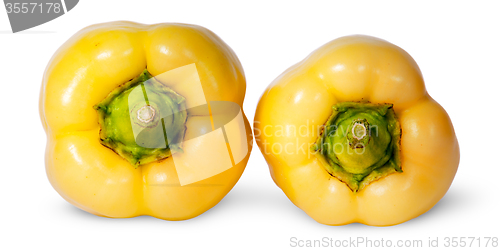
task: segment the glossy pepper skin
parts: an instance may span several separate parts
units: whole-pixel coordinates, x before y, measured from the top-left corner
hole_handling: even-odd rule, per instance
[[[254,124],[256,141],[268,164],[273,179],[291,201],[319,223],[330,225],[342,225],[357,222],[369,225],[384,226],[399,224],[421,215],[430,209],[445,195],[453,180],[459,164],[459,147],[452,123],[447,113],[426,91],[422,75],[415,61],[402,49],[384,40],[366,36],[349,36],[334,40],[319,48],[302,61],[285,71],[265,90],[258,104]],[[318,155],[311,148],[318,138],[318,129],[328,121],[334,107],[343,102],[351,102],[392,105],[401,130],[399,156],[402,171],[395,171],[371,183],[356,192],[328,172]]]
[[[198,216],[215,205],[228,193],[238,180],[244,170],[251,150],[252,134],[248,121],[243,113],[243,126],[236,128],[243,133],[249,152],[241,162],[221,173],[186,186],[181,186],[171,157],[138,166],[133,165],[110,149],[102,145],[99,138],[100,125],[95,106],[105,99],[108,94],[128,81],[137,77],[146,69],[153,76],[194,63],[207,101],[231,101],[242,107],[245,94],[246,83],[242,67],[234,52],[215,34],[200,26],[181,24],[166,24],[146,25],[129,22],[113,22],[90,26],[80,31],[63,44],[51,59],[44,74],[40,98],[40,115],[47,137],[45,162],[47,175],[52,185],[63,198],[81,209],[100,216],[111,217],[133,217],[141,215],[148,215],[167,220],[183,220]],[[189,158],[217,161],[219,155],[203,152],[202,148],[211,145],[210,139],[199,137],[193,142],[181,145],[185,152],[197,153]],[[209,123],[198,122],[206,113],[186,118],[186,136],[212,130]],[[176,86],[174,90],[190,102],[190,87]],[[227,151],[225,145],[221,150],[214,146],[212,150]]]

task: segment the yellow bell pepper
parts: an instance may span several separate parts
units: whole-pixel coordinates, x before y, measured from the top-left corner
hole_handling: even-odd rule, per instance
[[[218,203],[231,189],[239,179],[247,163],[252,145],[252,134],[250,126],[242,110],[246,84],[241,64],[232,50],[217,35],[202,27],[183,24],[167,24],[145,25],[129,22],[113,22],[90,26],[80,31],[63,44],[50,61],[44,74],[40,98],[40,115],[47,137],[45,164],[48,177],[52,185],[63,198],[79,208],[94,214],[107,217],[129,217],[148,215],[167,220],[183,220],[198,216]]]
[[[445,110],[427,94],[420,69],[410,55],[400,48],[386,41],[366,36],[349,36],[334,40],[316,50],[304,60],[285,71],[265,91],[258,104],[254,124],[256,141],[268,164],[274,181],[284,192],[291,201],[319,223],[330,225],[341,225],[357,222],[369,225],[384,226],[402,223],[423,214],[431,208],[445,195],[453,180],[459,164],[459,148],[452,123]]]

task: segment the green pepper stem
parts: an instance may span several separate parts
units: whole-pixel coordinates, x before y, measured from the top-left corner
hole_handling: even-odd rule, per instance
[[[312,149],[330,174],[348,185],[354,192],[358,191],[370,183],[397,171],[401,171],[401,165],[399,155],[401,130],[391,104],[379,104],[352,102],[344,102],[334,105],[332,114],[326,123],[322,133],[318,138]]]
[[[364,124],[362,123],[356,122],[352,127],[352,133],[354,138],[358,140],[362,140],[363,138],[367,136],[367,130]]]
[[[144,105],[144,106],[140,108],[137,112],[137,119],[144,123],[149,123],[154,120],[156,114],[156,110],[151,106],[149,105]]]
[[[115,89],[102,101],[94,107],[99,114],[100,134],[101,144],[111,149],[131,163],[134,167],[169,157],[172,149],[182,151],[180,144],[183,140],[186,128],[187,112],[184,98],[171,89],[156,80],[145,70],[141,75]]]

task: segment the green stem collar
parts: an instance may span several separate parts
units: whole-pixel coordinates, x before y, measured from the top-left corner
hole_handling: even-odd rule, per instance
[[[329,173],[343,182],[354,192],[359,191],[372,182],[382,178],[394,172],[402,172],[400,157],[400,145],[401,129],[391,104],[377,104],[353,102],[344,102],[334,105],[332,114],[326,123],[321,134],[312,148]]]
[[[111,149],[131,163],[134,167],[169,157],[172,151],[182,151],[180,144],[183,140],[186,128],[187,113],[185,102],[185,98],[152,77],[146,69],[142,74],[112,91],[106,98],[93,108],[97,110],[99,117],[99,123],[101,127],[100,134],[101,144]]]

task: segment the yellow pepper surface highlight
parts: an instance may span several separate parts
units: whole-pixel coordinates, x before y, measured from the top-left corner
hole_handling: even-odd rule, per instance
[[[149,80],[161,96],[168,92],[174,104],[191,107],[216,101],[232,102],[238,109],[242,108],[245,94],[246,83],[242,67],[234,52],[216,35],[203,27],[183,24],[166,24],[146,25],[129,22],[111,22],[87,27],[76,34],[60,47],[48,64],[43,79],[40,98],[40,116],[47,135],[47,143],[45,160],[47,175],[52,185],[62,197],[75,206],[88,212],[104,217],[133,217],[141,215],[148,215],[167,220],[183,220],[198,216],[218,203],[233,187],[243,172],[249,157],[252,145],[252,133],[248,121],[241,110],[239,118],[226,125],[224,135],[221,128],[215,131],[214,122],[231,120],[223,110],[209,112],[202,109],[188,109],[181,117],[172,127],[183,124],[184,126],[170,129],[186,141],[179,144],[177,152],[148,152],[143,157],[104,146],[101,142],[116,131],[114,126],[107,127],[106,135],[100,137],[101,126],[98,110],[103,114],[107,113],[105,98],[113,98],[112,92],[119,93],[121,88],[140,76],[157,76]],[[130,131],[131,120],[137,115],[145,124],[152,123],[160,111],[149,105],[156,100],[146,84],[141,84],[149,94],[148,106],[144,106],[116,125]],[[218,174],[211,176],[204,167],[205,163],[226,165]],[[121,138],[133,139],[134,135],[128,134]],[[201,84],[203,90],[195,88],[196,83]],[[232,137],[243,134],[243,138]],[[112,146],[116,141],[108,140]],[[160,122],[167,124],[167,118]]]
[[[420,69],[410,55],[400,48],[383,40],[366,36],[348,36],[331,41],[315,51],[302,61],[288,69],[269,85],[259,101],[254,122],[254,132],[256,141],[268,164],[273,179],[291,201],[319,223],[330,225],[342,225],[357,222],[369,225],[384,226],[399,224],[421,215],[430,209],[445,195],[453,180],[459,164],[459,147],[452,123],[446,111],[427,93]],[[394,141],[394,151],[384,153],[398,158],[386,165],[393,167],[369,177],[366,187],[358,186],[367,169],[345,169],[335,173],[330,171],[343,165],[363,165],[367,157],[355,158],[356,154],[338,155],[338,159],[320,154],[314,146],[322,135],[330,142],[344,142],[344,138],[325,135],[324,124],[332,122],[331,113],[368,104],[380,105],[380,114],[370,113],[365,120],[354,120],[346,132],[352,142],[354,134],[360,143],[367,134],[363,123],[371,123],[374,117],[381,117],[388,108],[393,109],[397,122],[392,123],[393,140],[400,137],[400,142]],[[384,146],[388,146],[387,140],[379,140]],[[390,133],[385,133],[385,139],[391,139]],[[373,157],[381,153],[373,151]]]

